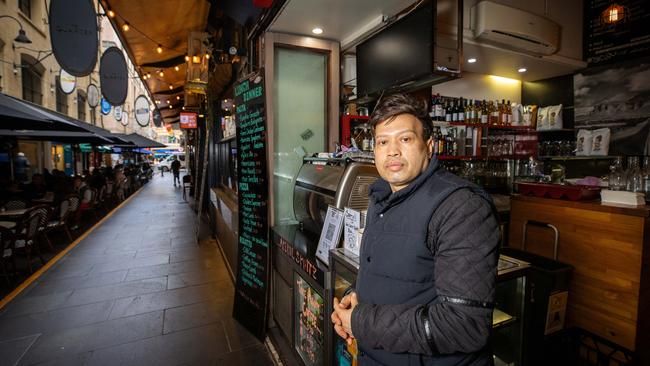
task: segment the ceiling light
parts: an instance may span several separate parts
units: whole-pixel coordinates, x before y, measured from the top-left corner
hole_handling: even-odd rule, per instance
[[[147,79],[150,79],[151,78],[151,74],[149,73],[147,73]]]
[[[173,85],[169,85],[169,89],[172,90],[173,89]]]
[[[175,66],[175,71],[179,71],[179,66]]]
[[[170,100],[166,100],[166,103],[169,104],[170,102]]]
[[[469,63],[474,63],[478,60],[475,58],[470,58],[466,61]]]
[[[156,102],[155,100],[156,104],[160,104],[160,100],[156,100]]]
[[[161,78],[164,77],[164,73],[161,69],[159,72],[159,75]]]
[[[115,16],[115,12],[111,9],[109,8],[107,13],[110,18],[114,18]]]
[[[318,35],[323,33],[323,29],[319,27],[316,27],[312,29],[312,33]]]
[[[182,110],[185,110],[185,106],[184,107],[183,105]]]
[[[210,55],[206,53],[205,57],[207,58],[205,59],[209,59],[210,57]]]
[[[163,52],[163,50],[162,45],[158,44],[158,46],[156,50],[159,54]]]
[[[192,58],[192,62],[195,64],[197,64],[201,63],[201,59],[200,56],[193,56]]]
[[[130,26],[128,22],[125,22],[122,27],[123,31],[128,32],[130,28]]]
[[[518,71],[519,73],[523,73],[527,71],[527,69],[523,67],[519,68]]]
[[[176,96],[176,99],[179,100],[180,100],[180,96]]]
[[[190,61],[190,57],[187,55],[185,55],[185,61],[188,62]]]
[[[174,107],[171,105],[169,105],[169,109],[172,109]]]

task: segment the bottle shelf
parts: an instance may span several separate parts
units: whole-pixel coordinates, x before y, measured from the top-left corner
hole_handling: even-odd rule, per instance
[[[433,127],[453,127],[458,126],[473,127],[477,127],[490,129],[495,130],[517,131],[530,132],[540,132],[535,129],[528,126],[513,126],[495,125],[459,122],[436,121],[432,121]]]
[[[595,160],[610,159],[614,159],[618,157],[616,156],[539,156],[540,161],[541,160]]]

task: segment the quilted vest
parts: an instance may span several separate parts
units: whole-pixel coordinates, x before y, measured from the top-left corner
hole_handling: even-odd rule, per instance
[[[356,289],[359,301],[363,303],[380,304],[430,304],[436,302],[437,293],[435,286],[434,270],[435,262],[433,254],[427,245],[428,226],[433,214],[441,203],[454,191],[465,188],[473,191],[492,201],[480,188],[448,172],[439,166],[438,160],[434,158],[430,162],[426,170],[406,187],[393,194],[387,182],[380,179],[371,188],[369,206],[359,260],[360,266],[357,278]],[[363,340],[360,339],[359,366],[374,365],[456,365],[471,364],[476,355],[459,354],[429,357],[424,355],[410,354],[396,354],[380,350],[363,348]]]

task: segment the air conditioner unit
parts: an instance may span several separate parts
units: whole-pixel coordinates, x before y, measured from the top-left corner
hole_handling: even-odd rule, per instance
[[[518,9],[489,1],[481,1],[470,10],[470,17],[475,39],[478,41],[495,44],[505,48],[536,55],[551,55],[558,50],[560,26],[547,18]]]

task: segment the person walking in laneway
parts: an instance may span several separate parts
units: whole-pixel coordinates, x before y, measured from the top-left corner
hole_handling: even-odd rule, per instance
[[[174,184],[175,188],[177,180],[178,182],[179,187],[181,184],[179,176],[180,168],[181,165],[180,162],[176,156],[174,156],[174,160],[171,164],[171,169],[173,174],[174,180]]]

